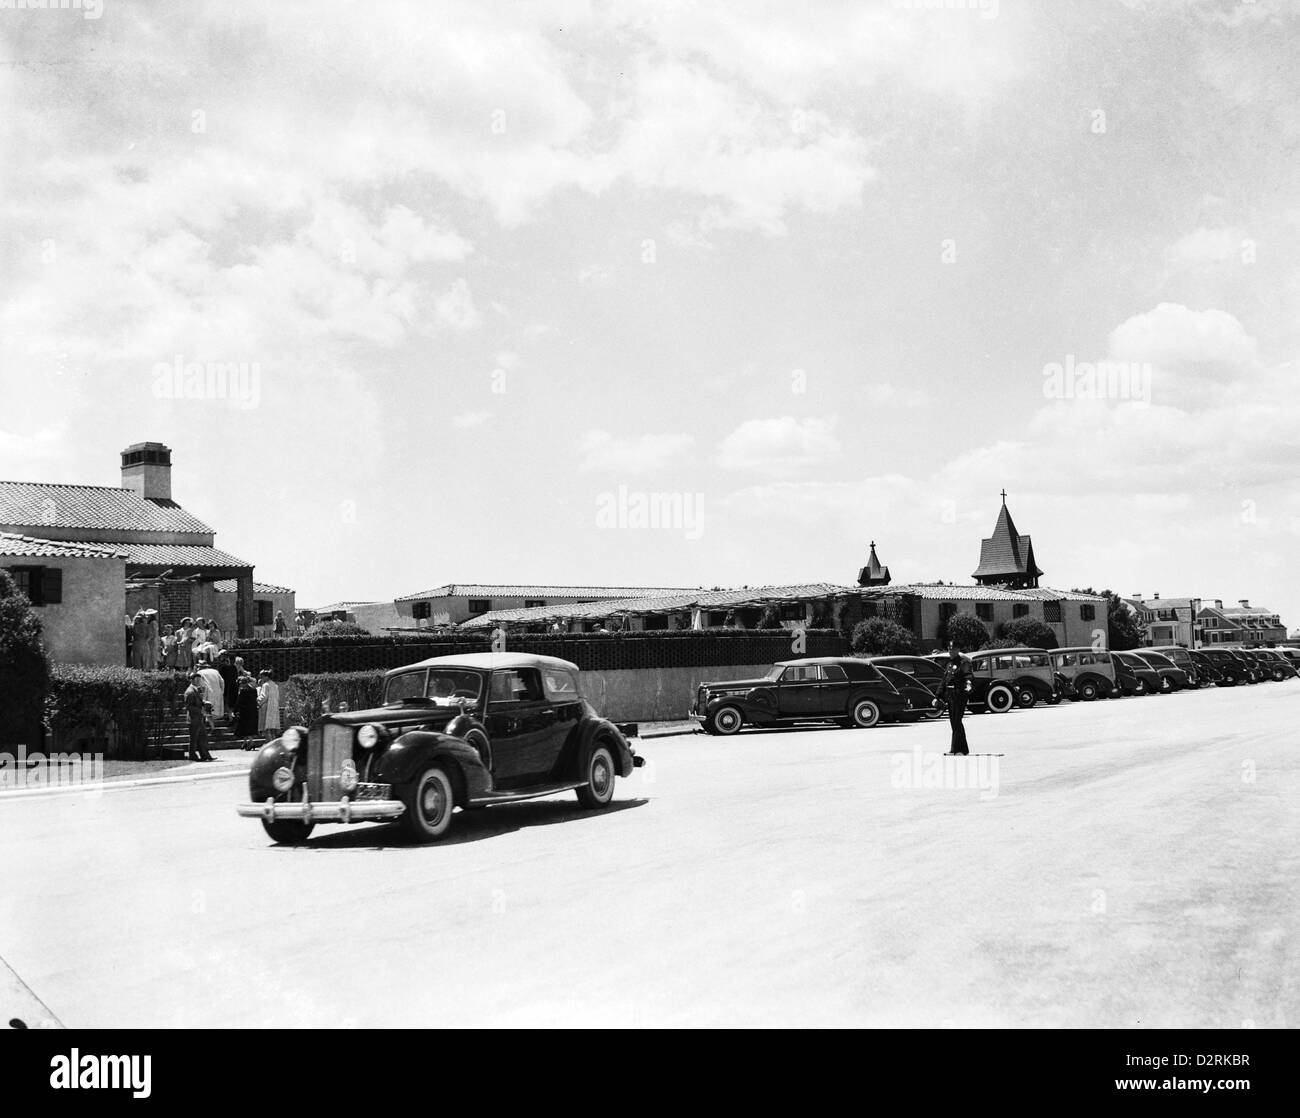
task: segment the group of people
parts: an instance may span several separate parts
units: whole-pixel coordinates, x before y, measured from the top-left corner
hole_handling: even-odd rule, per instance
[[[127,662],[130,667],[142,670],[191,671],[205,654],[214,661],[223,650],[224,635],[216,619],[184,617],[177,626],[166,625],[159,629],[157,609],[139,609],[135,615],[126,617]],[[282,637],[289,635],[290,627],[281,610],[277,611],[274,623],[275,634]]]
[[[263,669],[256,678],[246,668],[242,657],[232,657],[228,651],[219,652],[215,660],[204,650],[191,671],[183,702],[188,722],[190,759],[198,761],[214,760],[208,748],[209,732],[220,722],[230,726],[237,741],[246,749],[254,749],[280,735],[280,691],[269,669]]]

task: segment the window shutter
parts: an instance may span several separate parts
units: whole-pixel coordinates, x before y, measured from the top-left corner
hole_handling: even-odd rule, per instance
[[[40,577],[42,604],[60,604],[62,600],[62,569],[55,567],[41,568]]]

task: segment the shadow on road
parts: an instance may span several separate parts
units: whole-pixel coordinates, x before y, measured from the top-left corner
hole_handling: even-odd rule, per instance
[[[484,840],[528,828],[561,824],[578,824],[643,806],[651,802],[643,797],[616,801],[602,810],[586,810],[572,804],[555,801],[528,801],[491,808],[457,812],[448,835],[435,843],[418,843],[406,836],[398,824],[360,824],[314,834],[303,847],[270,847],[282,850],[304,849],[322,852],[347,849],[437,848]]]

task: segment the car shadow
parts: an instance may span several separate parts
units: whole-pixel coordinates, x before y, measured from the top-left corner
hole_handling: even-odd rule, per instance
[[[541,800],[520,802],[488,808],[457,812],[446,837],[431,843],[421,843],[409,838],[397,823],[373,824],[358,824],[312,836],[306,843],[298,847],[272,847],[272,849],[304,849],[321,851],[358,849],[379,850],[402,848],[416,849],[445,847],[480,841],[530,828],[560,824],[576,824],[647,805],[650,801],[645,798],[618,799],[603,809],[583,809],[575,803]]]

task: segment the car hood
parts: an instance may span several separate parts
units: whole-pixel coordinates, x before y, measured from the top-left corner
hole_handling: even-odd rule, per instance
[[[756,679],[743,679],[720,681],[704,682],[698,685],[702,688],[711,690],[751,688],[772,683],[773,681],[763,678]]]
[[[404,703],[364,710],[334,713],[323,717],[317,721],[349,726],[358,726],[370,723],[389,725],[400,724],[419,724],[444,726],[460,715],[460,707],[454,707]]]

